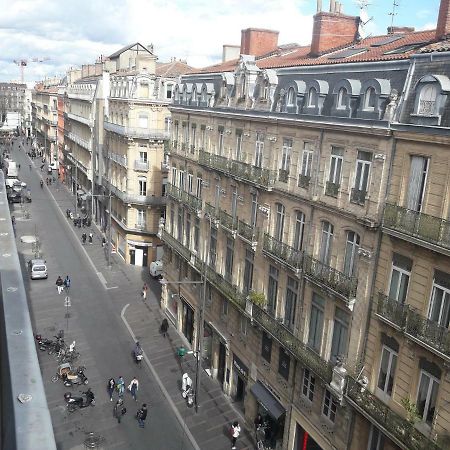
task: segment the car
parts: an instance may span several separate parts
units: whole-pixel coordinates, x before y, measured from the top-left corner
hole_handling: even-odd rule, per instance
[[[46,263],[46,261],[42,259],[33,259],[28,262],[28,266],[30,274],[30,278],[33,280],[36,279],[47,279],[48,277],[48,273]]]
[[[11,203],[21,203],[22,201],[22,195],[20,192],[12,191],[11,192],[7,194],[8,202]]]
[[[161,278],[163,274],[163,262],[161,261],[154,261],[150,264],[149,268],[149,272],[152,277],[157,278]]]

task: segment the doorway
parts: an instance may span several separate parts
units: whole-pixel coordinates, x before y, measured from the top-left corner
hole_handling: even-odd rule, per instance
[[[184,335],[190,344],[192,344],[193,338],[193,334],[194,314],[193,309],[185,302],[183,300],[183,314],[184,318],[183,323],[183,328],[182,330]]]
[[[226,350],[225,345],[221,342],[220,341],[219,350],[218,371],[217,377],[221,385],[223,386],[223,385],[225,378],[226,356]]]
[[[238,375],[237,378],[235,401],[237,402],[241,402],[244,400],[245,394],[245,383],[243,379]]]

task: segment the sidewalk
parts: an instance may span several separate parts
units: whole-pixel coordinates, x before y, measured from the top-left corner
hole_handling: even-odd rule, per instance
[[[93,245],[87,243],[83,246],[99,277],[106,289],[115,289],[121,286],[134,286],[128,300],[130,304],[124,308],[122,318],[136,340],[140,340],[145,356],[145,361],[161,384],[160,388],[166,396],[167,400],[178,412],[178,419],[184,422],[200,448],[206,450],[223,450],[231,448],[230,429],[232,421],[239,420],[242,431],[236,447],[241,450],[256,448],[249,431],[245,429],[242,415],[234,406],[228,397],[224,395],[218,383],[202,371],[199,398],[199,411],[187,407],[186,402],[181,395],[181,376],[186,370],[194,381],[195,377],[195,358],[191,355],[186,355],[181,363],[176,353],[177,348],[187,343],[173,327],[169,327],[169,334],[166,339],[158,332],[163,316],[159,307],[159,300],[150,289],[145,303],[136,296],[143,283],[154,284],[146,270],[144,276],[142,268],[125,264],[118,254],[111,255],[111,268],[107,264],[107,249],[101,246],[102,233],[94,224],[90,227],[74,228],[72,220],[66,219],[79,238],[83,232],[94,234]],[[52,184],[49,188],[64,217],[67,208],[74,210],[74,197],[69,191],[67,187],[58,181],[56,185]]]

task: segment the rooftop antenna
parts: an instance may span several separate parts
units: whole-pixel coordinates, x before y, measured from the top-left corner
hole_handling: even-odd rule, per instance
[[[399,5],[400,4],[396,3],[396,0],[393,0],[393,5],[392,12],[391,12],[387,14],[391,16],[391,29],[392,29],[394,22],[394,18],[398,13],[397,14],[396,9]]]
[[[355,3],[359,6],[360,10],[359,16],[360,18],[359,30],[358,31],[361,38],[363,39],[367,37],[366,32],[364,29],[365,25],[370,22],[373,18],[373,16],[369,17],[367,10],[368,6],[371,4],[369,0],[356,0]]]

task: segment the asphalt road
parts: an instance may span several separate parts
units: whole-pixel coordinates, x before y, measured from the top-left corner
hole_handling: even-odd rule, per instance
[[[148,367],[137,368],[131,357],[133,342],[119,314],[125,304],[135,301],[140,287],[132,280],[121,282],[115,289],[106,289],[92,267],[83,249],[78,236],[74,234],[71,223],[61,213],[47,187],[41,189],[39,183],[41,174],[45,180],[46,174],[39,171],[40,160],[36,159],[36,166],[29,170],[29,160],[23,151],[18,150],[16,142],[12,157],[21,167],[18,178],[27,183],[32,193],[32,203],[24,206],[31,212],[31,220],[22,220],[22,205],[12,205],[13,213],[16,217],[17,238],[34,330],[50,338],[60,329],[64,329],[67,343],[76,340],[76,346],[81,355],[77,363],[85,366],[90,385],[96,396],[96,406],[70,413],[66,411],[63,393],[69,390],[76,394],[82,391],[83,387],[67,388],[60,382],[52,383],[51,378],[58,368],[54,357],[39,351],[39,357],[57,444],[59,450],[81,448],[87,432],[96,432],[104,438],[103,449],[166,449],[189,450],[194,448],[177,420],[173,411],[161,392]],[[110,402],[106,389],[107,380],[111,377],[117,379],[121,374],[127,384],[135,374],[140,382],[137,403],[128,394],[124,397],[128,412],[119,425],[112,415],[114,402]],[[25,267],[26,263],[32,256],[30,245],[20,243],[20,236],[38,234],[42,244],[43,257],[47,260],[49,279],[29,281]],[[55,284],[58,274],[63,277],[69,273],[72,281],[70,292],[70,317],[66,318],[65,295],[58,295]],[[133,415],[144,401],[150,407],[145,429],[140,429]],[[142,269],[136,267],[138,280]]]

